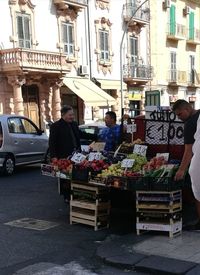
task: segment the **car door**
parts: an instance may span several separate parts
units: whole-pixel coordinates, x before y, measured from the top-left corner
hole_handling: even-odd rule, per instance
[[[32,121],[26,118],[21,118],[21,120],[23,127],[25,131],[26,138],[28,143],[28,147],[27,155],[30,161],[30,162],[34,162],[43,160],[48,147],[48,137],[40,130],[38,128]]]
[[[6,139],[6,151],[13,153],[15,157],[15,161],[16,165],[18,164],[27,162],[27,150],[29,150],[28,141],[27,142],[25,131],[21,122],[20,117],[9,117],[7,121],[8,133],[8,135]]]

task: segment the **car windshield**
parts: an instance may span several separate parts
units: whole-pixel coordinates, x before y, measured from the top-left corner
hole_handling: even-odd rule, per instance
[[[80,128],[81,131],[91,134],[94,134],[95,132],[95,128]]]

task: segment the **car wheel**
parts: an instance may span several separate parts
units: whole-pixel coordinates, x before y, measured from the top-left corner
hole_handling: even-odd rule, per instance
[[[6,155],[3,165],[3,174],[8,175],[12,175],[14,173],[15,167],[15,162],[13,157],[9,155],[7,157]]]

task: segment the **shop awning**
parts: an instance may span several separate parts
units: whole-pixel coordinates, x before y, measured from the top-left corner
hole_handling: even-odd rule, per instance
[[[65,77],[62,82],[72,91],[84,101],[85,105],[90,106],[106,106],[115,105],[116,103],[115,99],[100,88],[96,85],[90,80],[85,78],[69,78]]]
[[[101,79],[97,79],[97,81],[101,84],[101,88],[104,89],[108,89],[112,90],[117,89],[121,89],[121,82],[118,80],[109,80]],[[123,82],[122,84],[124,85],[122,86],[125,91],[127,89],[127,85]]]

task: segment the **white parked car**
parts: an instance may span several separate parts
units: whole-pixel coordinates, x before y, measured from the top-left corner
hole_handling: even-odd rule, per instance
[[[48,146],[48,138],[46,134],[41,130],[29,119],[25,117],[16,115],[0,115],[0,170],[5,174],[10,175],[14,173],[15,166],[24,165],[42,162],[44,159]]]

